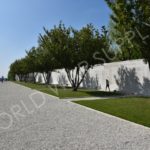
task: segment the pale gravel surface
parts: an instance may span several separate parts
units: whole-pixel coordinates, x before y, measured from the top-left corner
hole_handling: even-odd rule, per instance
[[[130,122],[119,119],[106,114],[88,109],[82,106],[65,101],[59,100],[44,94],[46,101],[45,105],[39,109],[36,110],[28,96],[37,91],[35,91],[9,82],[4,84],[0,84],[0,113],[4,112],[8,113],[13,116],[10,110],[13,105],[18,105],[22,108],[21,112],[24,117],[20,116],[18,121],[14,116],[13,119],[13,124],[10,129],[6,130],[0,129],[0,150],[150,150],[150,129]],[[9,119],[0,117],[0,126],[8,125]],[[34,110],[33,114],[28,114],[22,106],[21,101],[25,103],[27,108],[30,110]],[[39,94],[32,97],[38,101],[36,102],[41,102],[42,96]]]

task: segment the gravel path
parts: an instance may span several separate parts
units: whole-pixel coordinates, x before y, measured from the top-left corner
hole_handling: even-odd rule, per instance
[[[13,83],[8,82],[3,84],[0,83],[0,150],[150,150],[150,129],[133,123],[116,118],[106,114],[89,109],[71,102],[63,101],[47,95],[39,93],[33,90],[17,85]]]

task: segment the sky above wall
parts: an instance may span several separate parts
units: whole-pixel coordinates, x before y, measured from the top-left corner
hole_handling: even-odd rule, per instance
[[[38,37],[40,33],[43,33],[43,26],[49,29],[53,27],[54,25],[58,25],[61,20],[66,26],[72,26],[75,28],[79,29],[89,23],[93,23],[95,27],[100,28],[104,25],[108,26],[109,22],[109,16],[111,12],[104,1],[105,0],[0,0],[0,76],[7,76],[10,64],[15,60],[21,58],[25,56],[25,50],[29,50],[32,46],[37,46]]]

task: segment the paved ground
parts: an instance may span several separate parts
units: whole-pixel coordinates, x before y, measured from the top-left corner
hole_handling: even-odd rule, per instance
[[[145,127],[134,124],[105,114],[100,112],[94,111],[70,102],[60,100],[50,97],[46,95],[42,95],[33,90],[8,82],[9,83],[1,84],[0,82],[0,150],[150,150],[150,129]]]

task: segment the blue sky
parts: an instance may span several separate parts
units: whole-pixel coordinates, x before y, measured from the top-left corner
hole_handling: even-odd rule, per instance
[[[43,26],[49,29],[58,24],[62,20],[64,24],[68,26],[70,25],[76,28],[80,28],[88,23],[93,23],[98,29],[103,25],[109,25],[109,19],[110,11],[106,4],[103,0],[0,0],[0,76],[5,75],[6,77],[10,65],[14,60],[25,56],[25,50],[29,49],[33,46],[37,46],[37,42],[39,34],[43,32]]]

